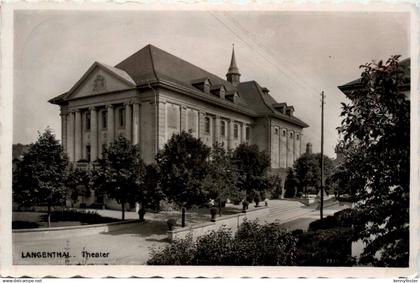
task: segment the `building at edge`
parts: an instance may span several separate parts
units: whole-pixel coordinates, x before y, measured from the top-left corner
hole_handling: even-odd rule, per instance
[[[62,144],[71,162],[85,161],[90,162],[100,158],[105,145],[111,142],[119,135],[123,135],[135,144],[139,144],[142,156],[146,163],[153,162],[155,155],[173,134],[182,131],[189,131],[210,147],[217,142],[222,143],[226,149],[233,149],[241,143],[255,144],[270,154],[272,172],[285,176],[286,171],[301,154],[302,142],[302,129],[309,126],[294,115],[294,107],[284,102],[277,102],[270,94],[268,89],[259,85],[256,81],[241,82],[238,68],[233,50],[230,64],[225,80],[152,45],[148,45],[113,67],[97,62],[90,67],[70,90],[48,101],[60,106],[60,111],[62,130]]]

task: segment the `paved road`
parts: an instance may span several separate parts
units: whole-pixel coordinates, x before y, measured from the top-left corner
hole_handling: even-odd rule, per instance
[[[56,264],[61,265],[66,263],[64,258],[37,258],[25,257],[27,252],[63,252],[68,251],[70,255],[69,264],[145,264],[149,255],[150,249],[161,247],[167,245],[166,236],[167,227],[164,219],[157,214],[146,214],[147,223],[141,223],[123,230],[96,235],[86,236],[77,236],[77,234],[69,234],[69,239],[47,239],[19,242],[15,238],[13,245],[14,264]],[[270,215],[265,219],[260,221],[269,222],[277,221],[283,224],[285,228],[293,230],[298,229],[306,230],[310,222],[319,218],[319,211],[306,207],[297,201],[279,200],[269,200]],[[99,211],[103,216],[120,217],[120,211]],[[331,215],[335,212],[346,207],[335,207],[325,210],[325,215]],[[91,257],[87,258],[82,256],[83,251],[91,253],[98,253],[99,257]],[[137,219],[137,214],[133,212],[129,212],[125,215],[127,219]]]

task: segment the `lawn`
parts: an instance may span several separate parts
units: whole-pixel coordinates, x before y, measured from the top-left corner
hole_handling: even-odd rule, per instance
[[[95,212],[89,211],[65,210],[60,211],[56,211],[52,212],[51,217],[51,227],[62,227],[83,225],[92,224],[108,223],[118,221],[120,220],[115,218],[109,217],[104,217]],[[12,229],[44,228],[48,227],[47,213],[43,212],[12,212]]]

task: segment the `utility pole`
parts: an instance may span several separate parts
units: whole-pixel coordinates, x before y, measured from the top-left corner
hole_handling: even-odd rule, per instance
[[[323,212],[324,192],[324,152],[323,154],[324,148],[324,104],[325,104],[324,100],[325,98],[324,91],[322,91],[321,94],[321,184],[320,203],[320,219],[323,219]]]

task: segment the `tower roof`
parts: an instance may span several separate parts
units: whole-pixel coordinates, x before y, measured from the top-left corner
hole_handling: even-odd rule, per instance
[[[234,44],[232,47],[232,53],[230,65],[228,70],[228,74],[240,74],[237,65],[235,57]]]

